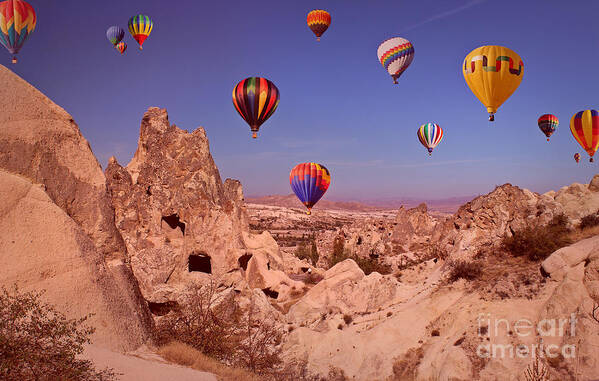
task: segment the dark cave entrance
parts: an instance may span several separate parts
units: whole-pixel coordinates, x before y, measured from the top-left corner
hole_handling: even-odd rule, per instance
[[[211,258],[207,255],[202,253],[200,254],[195,254],[189,255],[188,262],[188,272],[201,272],[205,273],[210,274],[212,273],[211,262]]]
[[[252,254],[245,254],[239,258],[238,261],[239,264],[241,268],[245,271],[247,271],[248,263],[251,258],[252,258]]]
[[[185,235],[185,223],[181,221],[178,215],[179,214],[171,214],[173,215],[166,216],[162,216],[162,221],[166,222],[171,229],[173,230],[177,228],[181,230],[182,235]]]

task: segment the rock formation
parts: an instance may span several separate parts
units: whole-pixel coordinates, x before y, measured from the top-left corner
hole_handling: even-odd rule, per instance
[[[86,140],[82,136],[71,116],[26,82],[4,67],[0,65],[0,79],[4,85],[0,88],[0,167],[2,171],[0,206],[3,228],[0,232],[0,261],[5,269],[0,276],[0,285],[10,288],[15,281],[25,289],[47,289],[46,301],[60,306],[72,317],[80,317],[92,312],[96,313],[96,341],[118,349],[134,349],[148,340],[153,323],[146,304],[141,297],[136,281],[127,262],[127,253],[121,236],[114,223],[114,213],[107,193],[104,175]]]
[[[504,184],[486,195],[480,196],[462,206],[443,226],[436,230],[431,240],[441,243],[450,253],[458,257],[471,257],[484,248],[488,248],[500,242],[503,237],[532,224],[547,224],[556,215],[563,213],[563,208],[560,204],[548,197],[543,197],[526,189],[522,189],[510,184]]]
[[[116,223],[126,242],[135,276],[139,279],[144,297],[153,304],[179,300],[182,291],[190,282],[203,283],[216,278],[223,286],[258,287],[274,299],[283,300],[290,290],[303,287],[302,283],[293,281],[281,272],[282,260],[276,244],[266,231],[260,238],[250,234],[241,185],[238,181],[229,179],[223,183],[211,155],[205,131],[201,127],[190,133],[170,124],[166,110],[151,107],[142,118],[138,148],[132,161],[124,169],[112,157],[106,170],[106,176],[116,214]]]

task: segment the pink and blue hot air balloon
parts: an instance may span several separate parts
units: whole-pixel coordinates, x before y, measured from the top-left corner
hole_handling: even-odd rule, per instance
[[[299,199],[308,209],[307,214],[311,214],[311,209],[320,199],[325,193],[329,187],[331,178],[330,173],[327,168],[320,164],[309,162],[311,163],[302,163],[295,166],[290,173],[290,184],[293,191]]]

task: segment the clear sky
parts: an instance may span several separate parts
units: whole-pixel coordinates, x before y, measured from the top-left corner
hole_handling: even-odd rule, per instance
[[[291,1],[117,0],[29,0],[38,15],[38,25],[19,55],[20,63],[11,66],[8,52],[0,54],[0,60],[72,114],[103,167],[112,154],[125,166],[136,149],[142,115],[149,106],[167,107],[171,122],[188,131],[202,125],[207,131],[213,156],[223,177],[241,179],[246,195],[291,194],[288,177],[289,170],[298,162],[313,161],[326,165],[333,175],[328,199],[365,199],[397,197],[439,198],[485,193],[506,182],[542,192],[575,182],[587,182],[598,170],[599,163],[591,164],[567,128],[572,115],[579,110],[599,107],[599,29],[597,0],[412,0],[408,1],[352,0]],[[525,63],[523,81],[511,98],[500,108],[494,123],[488,123],[486,110],[466,86],[461,69],[462,60],[472,49],[489,44],[507,46],[519,54]],[[249,128],[232,107],[231,92],[237,82],[249,76],[263,76],[274,82],[282,94],[278,110],[261,128],[258,140],[251,139]],[[415,47],[415,58],[396,86],[376,58],[378,43],[395,35],[409,39]],[[128,32],[125,39],[130,49],[121,57],[105,37],[106,28],[115,24],[126,29],[129,17],[140,12],[149,15],[156,24],[141,53]],[[417,128],[425,122],[437,122],[445,131],[444,139],[430,158],[416,137]],[[306,24],[306,13],[317,7],[332,13],[332,25],[318,44]],[[554,113],[561,121],[549,144],[536,125],[542,113]],[[583,160],[577,165],[571,156],[580,151]]]

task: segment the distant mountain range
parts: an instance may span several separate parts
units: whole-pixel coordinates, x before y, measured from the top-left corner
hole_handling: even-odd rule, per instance
[[[314,209],[345,210],[360,212],[364,212],[394,209],[399,209],[402,205],[405,208],[411,208],[425,202],[429,210],[446,213],[454,213],[460,206],[476,197],[477,196],[465,196],[463,197],[456,197],[430,200],[407,198],[368,200],[351,201],[339,200],[320,200]],[[291,208],[302,208],[303,206],[294,194],[284,195],[250,196],[245,198],[246,203],[250,203]]]

